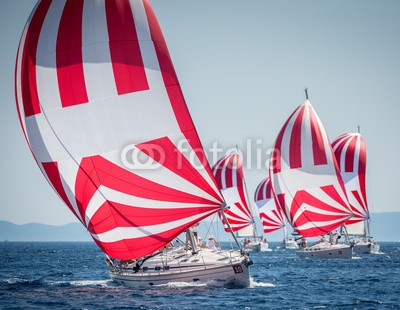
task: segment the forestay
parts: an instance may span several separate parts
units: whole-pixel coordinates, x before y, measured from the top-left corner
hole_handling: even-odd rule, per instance
[[[159,25],[148,0],[101,0],[97,1],[71,0],[42,0],[36,5],[24,29],[17,54],[15,78],[15,89],[18,113],[25,136],[39,167],[50,184],[76,217],[84,224],[99,247],[110,256],[119,259],[130,259],[145,256],[161,248],[190,226],[220,209],[223,199],[216,185],[188,110]]]
[[[278,203],[293,227],[298,233],[306,237],[312,237],[326,234],[340,226],[353,216],[345,192],[344,185],[336,164],[328,137],[319,119],[310,102],[307,100],[299,106],[287,120],[276,139],[270,167],[270,175],[272,186],[277,198]]]

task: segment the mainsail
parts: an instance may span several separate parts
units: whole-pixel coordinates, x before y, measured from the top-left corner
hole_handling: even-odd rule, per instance
[[[307,100],[298,107],[288,119],[281,130],[276,140],[270,166],[270,175],[272,186],[277,198],[278,203],[295,230],[304,237],[313,237],[323,235],[339,227],[353,216],[345,192],[344,185],[339,172],[328,137],[319,119],[310,102]]]
[[[216,181],[228,207],[224,209],[226,218],[233,231],[237,232],[238,236],[255,236],[254,219],[247,198],[246,188],[244,180],[241,155],[236,150],[218,160],[215,164],[212,169]],[[224,225],[227,232],[229,231],[228,225]]]
[[[254,197],[254,200],[259,209],[260,218],[262,223],[263,229],[265,233],[269,233],[280,229],[285,226],[285,221],[279,207],[278,206],[275,201],[271,183],[269,176],[257,186]]]
[[[15,88],[18,114],[27,142],[40,169],[54,190],[87,229],[99,247],[110,256],[119,259],[131,259],[145,256],[161,248],[190,226],[221,209],[223,199],[217,187],[186,104],[162,33],[148,0],[57,0],[43,0],[38,2],[23,31],[16,59]]]
[[[332,146],[345,187],[347,194],[354,216],[346,222],[350,231],[352,228],[360,234],[364,234],[364,223],[360,223],[369,219],[369,213],[366,192],[366,147],[363,137],[358,133],[348,133],[340,136],[332,143]]]

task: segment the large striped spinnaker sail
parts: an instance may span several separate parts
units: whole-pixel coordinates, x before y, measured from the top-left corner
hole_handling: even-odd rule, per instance
[[[366,191],[366,146],[363,137],[358,133],[349,133],[339,136],[332,144],[332,146],[345,187],[347,194],[354,216],[345,223],[350,225],[365,221],[370,218],[369,214]],[[362,231],[364,229],[364,225],[358,225]]]
[[[52,187],[82,224],[86,226],[97,245],[109,256],[119,259],[131,259],[146,256],[161,248],[193,224],[220,210],[223,199],[216,184],[185,102],[164,38],[151,6],[147,0],[42,0],[37,3],[23,31],[16,59],[15,90],[18,114],[27,142],[40,169]]]
[[[292,114],[285,123],[275,142],[270,168],[270,177],[277,201],[291,225],[298,233],[305,237],[313,237],[323,235],[341,226],[353,215],[345,193],[344,185],[339,172],[328,137],[323,126],[310,102],[306,99]]]
[[[247,197],[247,195],[242,166],[242,158],[239,152],[235,151],[220,158],[215,164],[212,169],[215,179],[221,191],[227,206],[224,210],[225,216],[233,231],[238,233],[238,236],[255,236],[254,220]],[[229,231],[228,227],[224,222],[225,231]]]
[[[273,191],[269,176],[267,178],[260,182],[255,191],[254,200],[259,210],[260,217],[264,233],[270,233],[280,229],[285,226],[285,221],[281,211],[275,200]]]

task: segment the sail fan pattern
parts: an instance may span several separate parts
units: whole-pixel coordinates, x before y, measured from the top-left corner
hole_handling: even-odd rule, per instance
[[[278,204],[284,212],[286,217],[296,231],[305,237],[313,237],[323,235],[335,229],[340,226],[353,216],[346,195],[343,182],[340,175],[327,134],[310,102],[307,100],[298,107],[288,119],[281,130],[275,142],[274,151],[271,158],[270,169],[270,177],[273,189],[276,195]]]
[[[253,235],[253,226],[254,220],[246,196],[246,192],[244,180],[241,155],[237,152],[233,152],[223,157],[216,162],[212,169],[216,181],[228,207],[224,209],[225,215],[233,231],[237,232],[237,231],[242,230],[248,227],[251,228],[247,235]],[[225,227],[225,231],[230,232],[226,224]]]
[[[269,233],[280,229],[284,227],[285,223],[281,212],[278,206],[275,201],[271,183],[269,176],[257,186],[254,197],[254,200],[259,209],[260,218],[262,223],[263,229],[265,233]]]
[[[342,135],[335,140],[332,145],[336,160],[344,183],[348,198],[354,214],[354,217],[349,220],[346,224],[353,224],[359,222],[364,221],[369,219],[369,215],[366,192],[366,147],[363,137],[358,133],[348,133]]]
[[[110,256],[119,259],[132,259],[147,255],[161,248],[194,223],[220,210],[223,200],[215,182],[187,107],[163,36],[153,11],[147,0],[103,0],[95,1],[73,0],[43,0],[38,2],[24,29],[17,54],[15,78],[15,89],[18,113],[26,139],[39,167],[52,187],[78,219],[84,224],[99,247]],[[154,163],[147,166],[142,163]]]

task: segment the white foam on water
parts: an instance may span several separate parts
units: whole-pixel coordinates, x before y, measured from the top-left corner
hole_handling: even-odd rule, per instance
[[[29,282],[30,280],[19,278],[12,278],[4,280],[9,284],[13,284],[22,283]]]
[[[184,282],[168,282],[170,283],[154,285],[156,287],[167,287],[178,288],[195,287],[203,287],[207,285],[206,283],[185,282]]]
[[[266,282],[257,282],[253,280],[255,279],[251,278],[250,279],[250,288],[261,287],[276,287],[276,285],[272,283]]]
[[[96,286],[107,287],[110,282],[112,282],[112,280],[110,279],[108,280],[86,280],[70,281],[69,283],[74,286]]]
[[[113,281],[110,279],[108,280],[87,280],[67,281],[46,281],[47,284],[51,286],[54,285],[54,286],[58,285],[69,284],[73,286],[82,287],[89,286],[93,286],[108,287],[108,284]]]
[[[350,259],[356,260],[359,260],[363,258],[359,256],[355,256]]]

